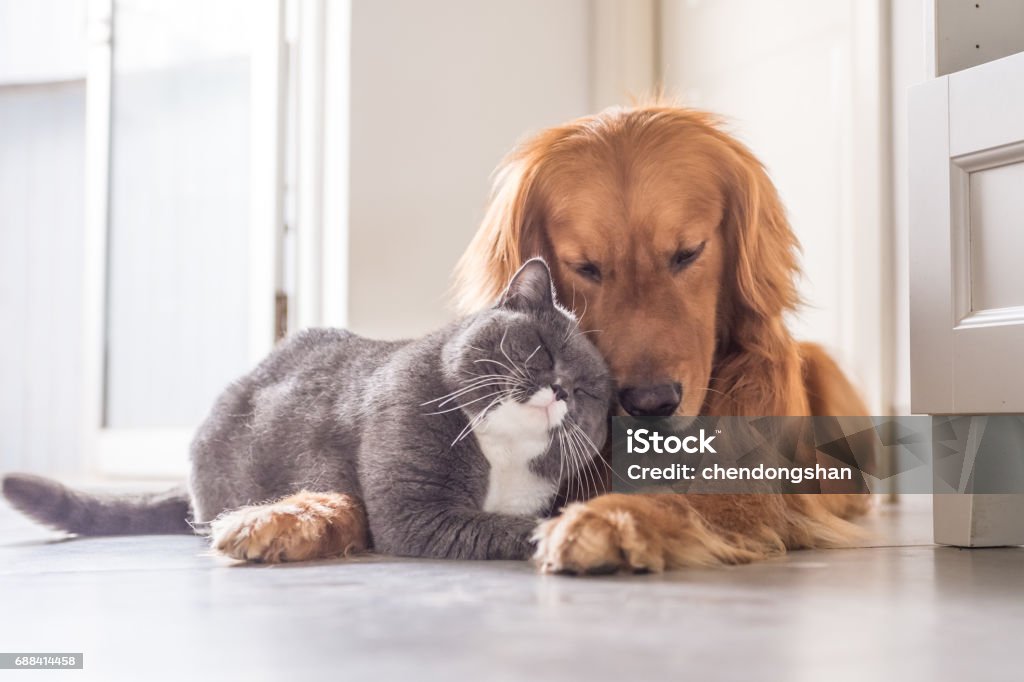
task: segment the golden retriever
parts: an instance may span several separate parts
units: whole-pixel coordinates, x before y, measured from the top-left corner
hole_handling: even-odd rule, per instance
[[[515,270],[529,257],[540,255],[550,264],[561,300],[577,311],[583,330],[601,330],[592,336],[615,375],[619,410],[634,415],[864,415],[867,410],[840,369],[819,347],[794,341],[786,327],[783,316],[796,307],[797,243],[776,190],[760,162],[709,114],[688,109],[658,105],[610,110],[543,131],[515,148],[499,169],[486,217],[457,267],[456,286],[460,307],[468,311],[491,304]],[[544,570],[573,573],[617,570],[656,571],[694,565],[747,562],[795,548],[846,546],[859,535],[859,528],[845,520],[867,509],[866,495],[607,495],[572,504],[539,528],[537,558]]]

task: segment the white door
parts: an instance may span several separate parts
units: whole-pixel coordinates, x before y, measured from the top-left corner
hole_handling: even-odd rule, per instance
[[[1022,53],[931,80],[912,89],[909,102],[911,330],[911,370],[912,412],[932,414],[979,414],[1024,413],[1024,129],[1024,57]],[[961,546],[1024,544],[1024,495],[935,495],[935,541]],[[1003,452],[999,457],[1024,459],[1024,452]]]
[[[129,476],[184,475],[191,435],[221,389],[269,351],[275,339],[275,303],[280,284],[279,250],[283,223],[281,165],[284,17],[282,0],[159,3],[151,0],[96,0],[90,3],[90,40],[87,82],[86,291],[85,376],[87,392],[86,445],[97,473]]]

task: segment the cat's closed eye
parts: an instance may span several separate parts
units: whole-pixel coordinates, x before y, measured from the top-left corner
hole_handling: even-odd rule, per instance
[[[527,357],[524,363],[528,369],[539,371],[545,371],[554,368],[554,360],[552,355],[542,343]]]

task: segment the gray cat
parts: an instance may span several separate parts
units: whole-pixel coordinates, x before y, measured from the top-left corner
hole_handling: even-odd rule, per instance
[[[101,497],[71,490],[51,480],[25,475],[6,476],[2,492],[19,510],[46,524],[82,535],[188,532],[208,524],[215,548],[235,558],[262,561],[299,560],[372,548],[385,554],[460,559],[524,559],[532,553],[531,536],[539,516],[550,514],[557,490],[580,478],[605,442],[611,390],[609,372],[594,346],[577,330],[575,318],[555,302],[550,273],[544,261],[534,258],[520,269],[495,307],[463,319],[419,340],[389,342],[369,340],[339,329],[306,330],[283,343],[252,372],[234,383],[222,394],[192,443],[190,489],[148,496]]]

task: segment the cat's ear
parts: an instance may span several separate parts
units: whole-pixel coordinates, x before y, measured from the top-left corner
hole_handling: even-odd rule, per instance
[[[540,310],[554,307],[554,296],[551,273],[546,263],[540,258],[531,258],[513,276],[508,286],[499,301],[498,306],[515,310]]]

